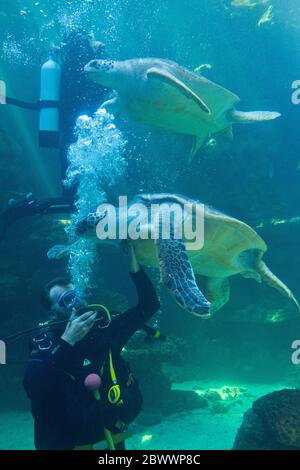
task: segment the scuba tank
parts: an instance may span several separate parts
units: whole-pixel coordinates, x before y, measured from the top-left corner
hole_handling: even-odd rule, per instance
[[[60,95],[61,73],[61,66],[55,58],[55,54],[50,53],[49,57],[43,64],[41,68],[40,93],[40,108],[39,131],[39,143],[40,147],[46,147],[55,148],[59,147],[60,133],[60,124],[59,107]]]

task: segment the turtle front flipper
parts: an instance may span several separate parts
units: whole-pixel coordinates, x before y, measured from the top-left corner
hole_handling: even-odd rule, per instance
[[[118,95],[116,94],[114,97],[102,103],[101,108],[106,110],[109,114],[113,114],[116,118],[119,115],[122,108],[121,101]]]
[[[207,104],[195,93],[186,85],[180,80],[168,71],[154,67],[151,67],[147,72],[147,78],[152,79],[156,79],[161,81],[175,88],[181,93],[189,99],[191,99],[206,113],[210,115],[211,111]]]
[[[160,239],[156,240],[157,252],[160,266],[161,280],[180,306],[192,314],[205,318],[210,317],[210,304],[199,289],[197,285],[192,267],[187,255],[184,243],[182,240],[171,238],[169,239]]]
[[[48,250],[47,255],[48,259],[60,259],[65,256],[69,255],[71,249],[69,245],[55,245]]]

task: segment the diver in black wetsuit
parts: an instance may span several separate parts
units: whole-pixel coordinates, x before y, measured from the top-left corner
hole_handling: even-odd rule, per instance
[[[71,318],[62,336],[45,333],[33,339],[33,349],[23,382],[26,391],[32,403],[32,412],[34,419],[36,449],[70,449],[104,440],[108,430],[110,436],[124,431],[127,425],[135,419],[141,408],[142,398],[137,382],[130,372],[129,366],[121,356],[121,350],[130,338],[159,309],[159,302],[152,284],[137,262],[133,249],[130,246],[130,273],[138,294],[138,304],[122,314],[113,316],[111,320],[102,318],[97,328],[97,314],[93,311],[88,311],[82,315],[75,316],[81,302],[72,289],[72,284],[52,283],[48,289],[46,298],[56,319]],[[86,389],[84,384],[86,377],[93,373],[102,377],[99,390],[100,400],[96,400],[92,392]],[[125,448],[123,441],[117,448]]]

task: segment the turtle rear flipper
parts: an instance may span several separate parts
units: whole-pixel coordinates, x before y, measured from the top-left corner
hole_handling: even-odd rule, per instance
[[[160,239],[156,240],[156,244],[161,274],[161,280],[179,305],[186,310],[195,315],[205,318],[210,317],[210,304],[199,289],[197,285],[192,267],[186,252],[184,242],[181,240],[172,238],[168,239]]]
[[[207,139],[207,133],[203,132],[199,129],[199,131],[198,135],[194,137],[193,145],[191,151],[188,162],[190,164],[193,160],[195,156],[199,151],[202,147],[204,143]]]
[[[230,114],[229,117],[230,120],[235,123],[252,123],[264,121],[273,120],[281,116],[281,114],[277,112],[261,111],[244,112],[242,111],[233,110]]]
[[[283,295],[291,300],[298,309],[300,312],[300,306],[298,302],[292,292],[281,280],[276,277],[266,265],[263,261],[260,261],[257,266],[257,271],[261,277],[263,281],[265,281],[267,284],[276,289]]]

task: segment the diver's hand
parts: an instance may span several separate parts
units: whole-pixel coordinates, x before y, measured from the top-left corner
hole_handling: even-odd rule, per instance
[[[134,249],[132,245],[127,241],[123,246],[125,253],[128,255],[129,259],[129,270],[131,273],[135,273],[139,271],[140,269],[139,263],[138,263]]]
[[[95,322],[98,313],[94,311],[90,311],[85,313],[78,317],[72,319],[72,316],[66,327],[65,331],[61,337],[65,341],[72,346],[73,346],[78,342],[82,340],[89,332],[93,326]]]

